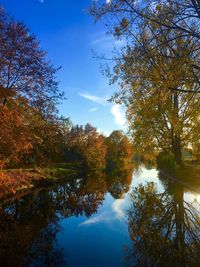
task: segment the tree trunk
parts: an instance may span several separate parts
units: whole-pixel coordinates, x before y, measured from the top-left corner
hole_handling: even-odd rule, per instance
[[[182,163],[182,156],[181,145],[181,141],[180,136],[178,136],[175,134],[172,141],[172,151],[175,157],[175,160],[177,164],[181,165]]]
[[[178,187],[176,191],[174,194],[174,201],[175,215],[176,233],[175,242],[177,253],[177,261],[178,259],[177,265],[182,267],[186,266],[185,261],[185,227],[184,208],[184,203],[183,205],[184,199],[183,200],[184,196],[183,189],[181,186],[179,189]]]
[[[179,122],[179,111],[178,94],[176,91],[173,95],[173,106],[175,117],[174,124],[176,125],[173,125],[172,130],[173,134],[172,135],[172,151],[175,157],[175,160],[177,164],[181,165],[182,161],[182,146],[181,142],[180,131],[178,126]]]

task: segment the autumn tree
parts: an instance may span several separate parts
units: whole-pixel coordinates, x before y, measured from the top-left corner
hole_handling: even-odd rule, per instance
[[[56,101],[62,96],[58,89],[58,84],[55,79],[57,69],[46,59],[46,53],[41,48],[39,43],[36,38],[23,23],[15,21],[4,13],[2,9],[0,11],[1,16],[0,17],[0,80],[1,92],[4,87],[6,93],[0,94],[4,105],[5,105],[10,95],[15,95],[15,97],[24,97],[28,100],[30,105],[39,108],[42,112],[46,113],[54,110]]]
[[[85,126],[81,126],[77,125],[72,127],[67,137],[68,157],[69,160],[82,162],[84,168],[91,169],[104,169],[105,167],[105,159],[106,151],[105,140],[104,136],[103,136],[97,132],[96,128],[90,125],[91,124],[86,124]]]
[[[131,166],[133,153],[132,152],[132,145],[129,140],[127,136],[121,131],[116,130],[111,133],[109,137],[106,138],[107,152],[106,158],[107,162],[107,170],[120,170],[120,171],[128,169]]]
[[[200,14],[199,9],[200,5],[198,1],[194,0],[185,0],[175,1],[169,0],[165,1],[157,0],[156,1],[150,0],[146,0],[142,2],[131,0],[114,0],[109,2],[103,1],[93,1],[90,11],[97,21],[98,20],[106,17],[105,23],[108,28],[108,32],[112,33],[117,38],[122,39],[127,44],[133,47],[138,38],[137,33],[141,30],[141,25],[145,24],[151,26],[153,25],[158,28],[162,28],[162,34],[165,35],[170,32],[172,35],[162,40],[163,44],[167,43],[170,47],[175,39],[182,37],[191,37],[196,44],[200,45]],[[199,61],[196,61],[190,66],[197,80],[198,85],[195,89],[196,94],[200,92],[199,86],[200,84],[199,74],[196,76],[196,71],[199,71]],[[160,36],[156,34],[151,36],[151,43]],[[191,93],[191,91],[184,90],[187,93]]]
[[[193,68],[199,63],[199,43],[190,34],[183,36],[181,30],[173,29],[168,29],[163,25],[147,19],[140,19],[137,31],[133,32],[135,22],[130,19],[128,9],[131,14],[130,6],[123,10],[128,3],[133,1],[113,1],[109,4],[105,5],[93,4],[99,6],[93,10],[96,15],[100,17],[105,15],[116,18],[109,26],[114,34],[117,38],[125,38],[125,47],[121,49],[118,54],[114,56],[115,65],[111,77],[111,82],[119,82],[121,91],[113,96],[113,100],[126,105],[127,109],[127,116],[130,127],[132,133],[135,150],[141,154],[147,154],[147,159],[152,160],[155,156],[156,152],[161,149],[169,153],[173,153],[178,164],[182,163],[182,150],[190,145],[195,123],[199,115],[199,98],[197,93],[199,89],[199,72],[198,68]],[[159,17],[160,7],[155,6],[154,15]],[[170,14],[168,19],[176,19],[176,14]],[[165,17],[163,22],[168,23],[167,17]]]
[[[35,158],[34,162],[50,157],[50,154],[54,154],[56,145],[57,138],[61,132],[56,114],[56,105],[63,95],[58,89],[58,84],[56,80],[56,73],[57,69],[47,60],[46,53],[41,48],[39,43],[36,38],[27,28],[23,23],[15,21],[11,18],[0,8],[0,122],[1,126],[0,137],[0,161],[4,164],[15,164],[21,162],[30,162],[30,158]]]
[[[193,128],[191,140],[190,145],[191,151],[194,159],[198,161],[200,161],[200,116],[198,116],[197,115],[196,120],[193,121]]]
[[[151,33],[144,27],[142,32],[138,36],[140,42],[135,45],[134,49],[128,48],[127,53],[117,67],[116,73],[121,72],[122,97],[126,97],[127,109],[127,115],[130,123],[130,127],[133,132],[133,137],[137,147],[146,149],[149,144],[154,148],[170,151],[174,154],[177,163],[181,164],[183,148],[187,148],[190,144],[195,123],[199,115],[199,109],[200,101],[198,96],[194,93],[186,94],[185,91],[195,91],[197,84],[191,72],[191,63],[198,58],[198,53],[194,59],[194,51],[198,48],[191,38],[175,38],[174,42],[172,46],[163,43],[162,39],[167,37],[162,35],[162,29],[152,28],[151,31],[160,33],[160,37],[150,43]],[[169,54],[163,58],[162,54]],[[146,53],[145,48],[149,52]]]

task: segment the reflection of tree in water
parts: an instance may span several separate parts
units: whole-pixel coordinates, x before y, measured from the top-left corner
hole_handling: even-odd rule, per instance
[[[22,198],[0,206],[0,267],[37,266],[67,266],[64,257],[62,249],[58,245],[56,239],[57,235],[61,229],[59,222],[60,218],[65,218],[73,216],[80,216],[84,215],[88,217],[97,211],[102,202],[109,186],[109,190],[116,198],[120,197],[129,190],[132,177],[132,170],[128,172],[118,172],[108,177],[104,172],[92,171],[61,184],[35,192]]]
[[[116,199],[123,198],[124,195],[129,191],[132,179],[133,167],[132,169],[132,165],[129,169],[124,170],[120,170],[116,169],[113,171],[108,173],[107,176],[107,180],[108,190],[112,196]]]
[[[157,189],[154,183],[149,183],[144,186],[141,185],[134,189],[131,194],[131,206],[128,212],[129,233],[132,241],[132,247],[129,252],[127,257],[131,266],[192,266],[198,266],[200,262],[200,215],[193,203],[189,203],[184,200],[183,186],[178,185],[172,191],[168,186],[164,193],[158,193]]]
[[[0,266],[4,267],[27,266],[67,266],[63,256],[62,250],[56,244],[56,239],[57,233],[60,231],[59,218],[82,215],[90,216],[97,211],[98,207],[103,201],[106,190],[104,174],[100,173],[88,173],[84,176],[71,180],[66,183],[58,185],[56,187],[43,190],[24,197],[9,204],[1,205],[0,210]]]
[[[106,166],[107,182],[108,190],[114,198],[118,199],[123,197],[129,190],[132,179],[133,167],[132,159],[133,155],[132,146],[127,136],[121,131],[113,131],[110,136],[106,138],[107,151],[106,160]]]
[[[57,187],[57,192],[56,196],[60,202],[58,202],[60,213],[65,217],[76,215],[74,216],[83,215],[90,216],[97,211],[98,207],[102,204],[107,188],[106,186],[105,175],[103,172],[99,172],[89,172],[80,178],[69,182],[63,185]]]
[[[4,207],[1,207],[0,216],[0,222],[1,226],[0,231],[0,258],[1,266],[50,266],[66,266],[62,254],[62,250],[56,248],[56,241],[55,239],[56,235],[60,229],[57,222],[58,218],[54,210],[54,205],[52,202],[48,202],[51,197],[47,192],[43,191],[38,194],[36,193],[32,195],[16,201]]]

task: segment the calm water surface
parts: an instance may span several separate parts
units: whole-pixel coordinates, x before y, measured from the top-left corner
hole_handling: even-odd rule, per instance
[[[106,176],[101,173],[89,173],[82,177],[76,177],[68,182],[56,185],[56,186],[37,191],[18,200],[2,204],[0,208],[0,266],[61,266],[84,267],[97,267],[148,266],[198,266],[200,257],[200,219],[199,215],[200,201],[200,191],[197,187],[193,190],[175,182],[160,178],[156,169],[147,169],[143,167],[133,173]]]

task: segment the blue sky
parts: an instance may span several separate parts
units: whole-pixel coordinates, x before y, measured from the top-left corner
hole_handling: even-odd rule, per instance
[[[48,52],[48,57],[55,66],[63,66],[57,75],[60,82],[60,89],[64,91],[67,98],[59,107],[60,114],[70,118],[76,124],[80,124],[91,123],[101,131],[107,134],[116,129],[124,129],[124,123],[125,121],[123,108],[119,106],[107,102],[112,93],[117,90],[117,85],[113,86],[109,86],[109,82],[107,78],[103,76],[99,68],[100,63],[93,56],[92,50],[100,54],[110,55],[114,44],[119,47],[122,44],[113,40],[110,36],[106,35],[106,30],[104,25],[100,23],[95,24],[93,19],[87,12],[91,0],[0,0],[0,4],[4,7],[8,14],[12,15],[15,19],[23,21],[37,37],[40,41],[43,49]]]

